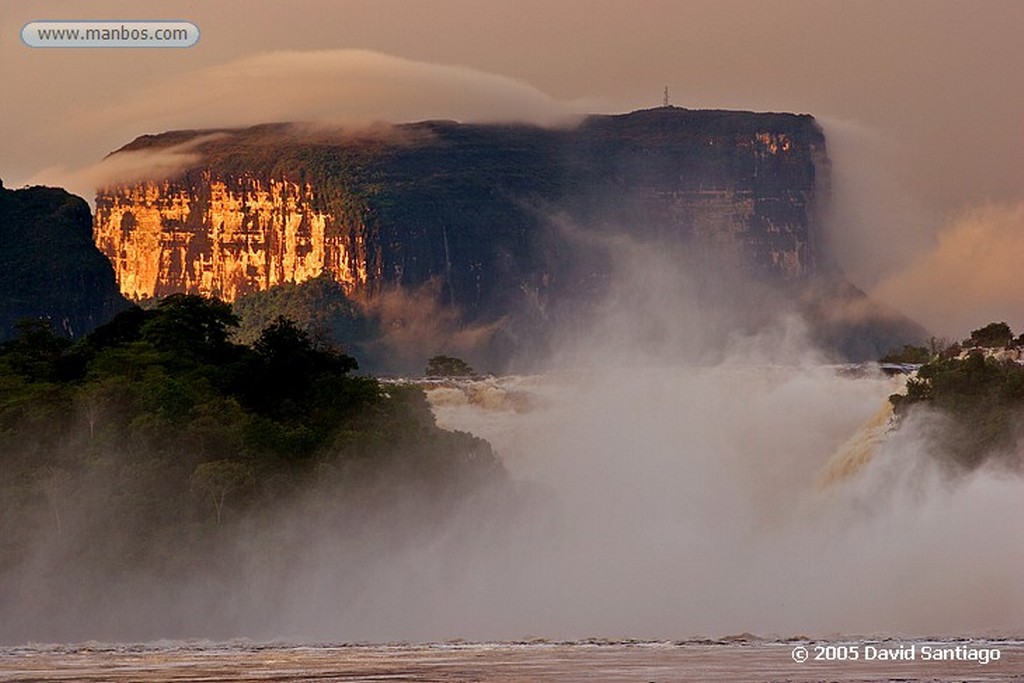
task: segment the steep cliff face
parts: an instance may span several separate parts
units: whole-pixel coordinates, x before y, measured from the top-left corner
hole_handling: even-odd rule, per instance
[[[446,303],[457,305],[469,319],[492,318],[509,311],[509,297],[543,308],[550,298],[601,279],[601,262],[577,258],[565,235],[565,226],[596,233],[617,232],[712,250],[739,267],[781,281],[801,281],[818,272],[816,211],[829,173],[822,132],[810,116],[698,111],[664,108],[617,116],[593,116],[569,130],[427,122],[359,135],[335,135],[282,125],[223,132],[197,147],[203,160],[174,180],[108,188],[98,194],[94,233],[97,245],[112,261],[122,293],[136,299],[183,291],[231,299],[287,282],[301,282],[326,273],[354,297],[367,296],[393,285],[409,288],[440,279]],[[158,149],[200,137],[201,131],[142,137],[123,150]]]
[[[139,138],[118,152],[164,151],[186,142],[197,157],[173,179],[108,188],[97,194],[94,233],[97,246],[111,259],[122,292],[134,299],[184,292],[218,296],[231,301],[288,283],[320,282],[309,291],[325,292],[324,277],[339,284],[347,299],[339,310],[351,312],[353,302],[378,328],[363,346],[391,372],[402,345],[412,367],[422,367],[424,352],[465,351],[466,340],[489,339],[492,353],[477,364],[497,369],[508,356],[539,356],[552,329],[582,329],[612,290],[630,246],[652,247],[696,274],[696,293],[709,308],[742,301],[740,318],[763,322],[784,307],[799,309],[823,343],[856,359],[875,357],[893,345],[919,338],[924,332],[893,312],[875,311],[863,293],[849,285],[820,245],[822,217],[829,192],[830,167],[823,132],[810,115],[690,110],[665,107],[621,115],[588,117],[569,129],[546,129],[523,125],[473,125],[439,121],[344,131],[285,124],[264,125],[242,130],[180,131]],[[771,291],[763,306],[750,301]]]
[[[221,178],[204,169],[184,183],[144,182],[133,186],[116,188],[98,196],[94,232],[96,244],[112,261],[122,293],[136,300],[179,292],[196,293],[232,301],[249,292],[262,291],[278,284],[300,282],[325,274],[343,285],[349,294],[365,288],[371,261],[366,252],[366,226],[352,225],[314,207],[312,186],[291,181],[287,177],[263,179],[248,176]]]
[[[599,211],[588,219],[594,223],[609,215],[632,233],[650,234],[659,239],[713,248],[739,266],[776,280],[795,282],[820,274],[823,265],[818,246],[821,212],[828,198],[831,173],[823,134],[811,116],[710,111],[684,112],[663,108],[617,117],[594,117],[583,125],[577,143],[582,164],[607,171],[587,180],[603,188],[586,199]]]
[[[87,202],[58,188],[36,187],[8,191],[0,182],[0,341],[15,335],[15,323],[24,318],[49,320],[58,333],[71,337],[80,337],[129,305],[119,293],[110,264],[96,248],[90,238],[91,218]]]

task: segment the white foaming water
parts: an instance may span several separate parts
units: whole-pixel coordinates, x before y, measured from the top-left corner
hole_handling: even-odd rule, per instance
[[[891,633],[916,634],[1011,633],[1024,626],[1024,593],[1017,578],[1024,573],[1024,537],[1018,531],[1024,513],[1024,480],[987,470],[951,478],[930,452],[927,419],[913,419],[887,437],[869,420],[901,385],[879,374],[848,375],[833,367],[724,364],[712,367],[616,368],[568,376],[488,379],[488,391],[524,393],[516,405],[538,407],[515,411],[500,403],[462,400],[481,388],[470,382],[427,391],[443,427],[470,431],[492,441],[513,476],[554,490],[554,507],[538,509],[534,523],[511,522],[499,549],[472,557],[449,615],[490,635],[674,637],[752,631],[764,634]],[[856,455],[857,466],[829,476],[829,461],[849,459],[850,440],[867,421],[870,450]],[[536,523],[557,510],[557,524]],[[829,477],[832,487],[814,485]]]

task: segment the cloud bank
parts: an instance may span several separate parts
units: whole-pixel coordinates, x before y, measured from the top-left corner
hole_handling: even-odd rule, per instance
[[[279,121],[323,121],[333,123],[396,122],[440,118],[482,122],[525,122],[552,125],[571,120],[579,107],[556,100],[524,82],[466,67],[415,61],[368,50],[330,49],[311,51],[279,51],[254,54],[179,76],[163,83],[131,93],[125,100],[100,109],[95,116],[95,123],[134,122],[149,130],[189,127],[240,126]]]
[[[952,220],[939,236],[935,245],[906,268],[881,281],[872,291],[875,296],[912,313],[923,324],[937,333],[955,338],[991,321],[1007,321],[1016,332],[1024,328],[1024,300],[1021,296],[1021,257],[1024,253],[1024,201],[1010,204],[992,204],[967,210]]]

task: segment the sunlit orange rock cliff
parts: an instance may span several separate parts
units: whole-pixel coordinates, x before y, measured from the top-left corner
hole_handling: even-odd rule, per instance
[[[357,221],[352,223],[314,207],[312,185],[291,181],[286,177],[263,179],[245,175],[235,178],[215,178],[210,170],[204,170],[194,185],[151,181],[112,189],[97,198],[94,239],[114,266],[122,293],[134,300],[185,291],[232,301],[246,293],[265,290],[277,284],[303,281],[327,273],[351,294],[365,288],[372,263],[366,249],[365,226]]]
[[[664,107],[621,116],[594,116],[571,130],[547,130],[526,126],[488,126],[433,122],[354,134],[304,130],[282,125],[221,132],[195,148],[201,158],[176,178],[110,187],[98,192],[94,231],[96,244],[112,261],[122,293],[136,299],[183,291],[230,299],[287,282],[300,282],[326,272],[355,295],[386,283],[417,285],[439,276],[460,306],[487,309],[495,289],[543,293],[565,274],[538,249],[552,246],[551,216],[570,219],[589,230],[602,230],[614,223],[636,233],[656,233],[720,247],[746,266],[785,279],[801,279],[817,269],[815,213],[828,170],[822,133],[810,116],[692,111]],[[120,153],[165,149],[201,138],[201,131],[141,137]]]

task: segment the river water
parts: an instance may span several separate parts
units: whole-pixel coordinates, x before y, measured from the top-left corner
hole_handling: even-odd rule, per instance
[[[385,645],[301,645],[237,643],[219,644],[194,642],[123,645],[30,646],[0,649],[0,680],[15,682],[96,682],[179,683],[321,681],[381,681],[483,683],[600,681],[604,683],[695,681],[903,681],[1024,681],[1024,642],[1003,640],[947,641],[848,641],[847,648],[859,647],[859,661],[794,661],[794,648],[806,647],[813,659],[817,644],[803,641],[768,641],[747,637],[729,639],[681,642],[572,642],[391,644]],[[923,650],[956,654],[959,645],[961,655],[971,650],[991,653],[989,662],[923,659]],[[877,658],[878,651],[909,652],[913,648],[913,660],[883,661]],[[869,661],[862,660],[868,651],[877,657]]]

